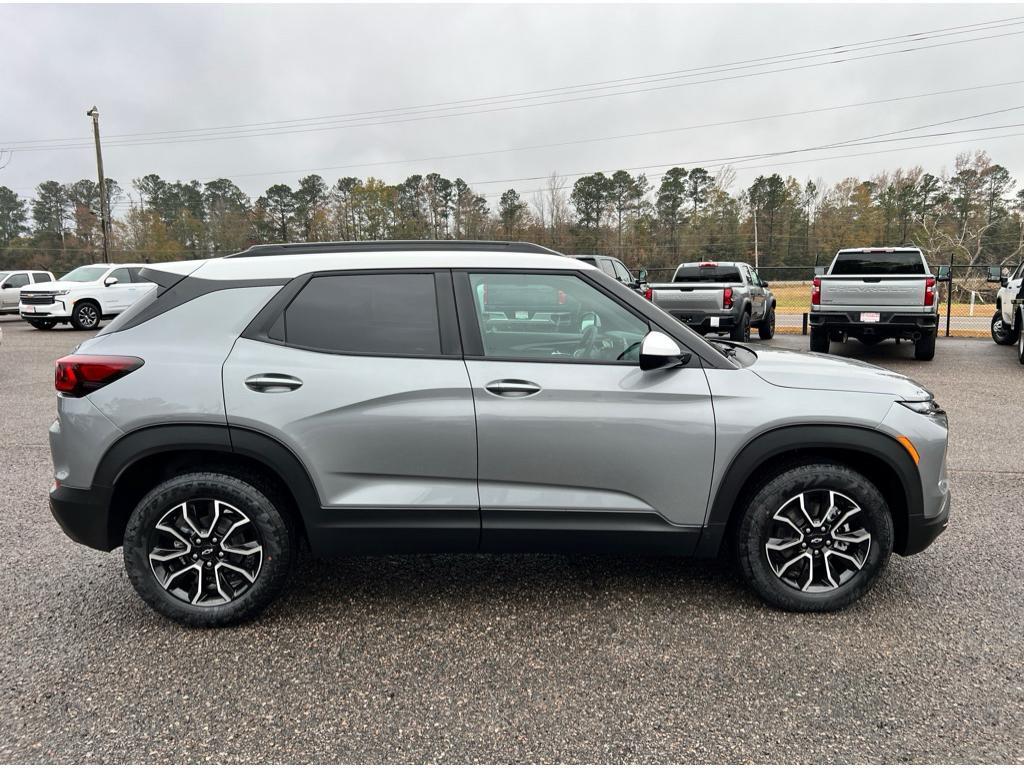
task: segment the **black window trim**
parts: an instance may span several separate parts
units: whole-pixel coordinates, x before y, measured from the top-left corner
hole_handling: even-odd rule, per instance
[[[448,268],[384,268],[372,269],[325,270],[296,276],[284,285],[256,315],[239,337],[289,348],[324,354],[347,357],[430,359],[463,359],[451,272]],[[404,275],[433,275],[434,281],[441,354],[414,354],[408,353],[343,351],[308,346],[273,338],[269,334],[278,319],[283,316],[294,300],[311,280],[321,277],[380,275]]]
[[[683,367],[702,368],[702,361],[714,367],[733,367],[705,359],[669,328],[625,301],[594,275],[600,275],[614,286],[635,295],[630,289],[624,287],[619,281],[600,270],[590,274],[591,270],[519,268],[501,268],[479,267],[453,269],[456,304],[462,336],[462,345],[465,359],[492,362],[534,363],[564,365],[568,364],[613,366],[638,368],[639,361],[584,360],[575,358],[557,358],[547,359],[528,357],[507,357],[489,356],[484,353],[475,300],[469,276],[473,274],[500,274],[565,275],[581,279],[647,325],[648,331],[659,330],[675,340],[684,348],[693,352],[690,361]],[[638,296],[638,301],[646,301]]]

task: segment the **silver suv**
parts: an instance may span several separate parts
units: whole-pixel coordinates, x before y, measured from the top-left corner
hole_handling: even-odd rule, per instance
[[[152,266],[142,276],[159,286],[55,367],[59,415],[49,431],[56,476],[49,503],[58,522],[75,541],[107,551],[122,545],[127,572],[140,595],[156,610],[187,625],[218,626],[254,615],[280,591],[303,542],[318,556],[374,552],[649,552],[709,556],[731,551],[752,588],[770,604],[798,611],[828,611],[848,605],[869,590],[894,551],[905,556],[922,551],[946,526],[950,506],[946,469],[947,418],[928,392],[902,375],[841,360],[706,341],[600,270],[536,246],[510,243],[430,241],[259,246],[226,258]]]

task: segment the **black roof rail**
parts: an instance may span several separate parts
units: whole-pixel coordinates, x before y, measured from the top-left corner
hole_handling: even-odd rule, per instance
[[[224,258],[232,258],[294,254],[345,253],[398,251],[479,251],[555,255],[563,255],[558,252],[540,245],[524,242],[471,240],[380,240],[376,241],[354,241],[291,243],[254,245],[243,251],[225,256]]]

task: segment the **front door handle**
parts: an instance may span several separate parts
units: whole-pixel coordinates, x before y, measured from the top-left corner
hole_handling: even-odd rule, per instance
[[[290,375],[275,373],[265,373],[251,376],[245,379],[245,386],[254,391],[264,393],[275,393],[291,391],[300,388],[303,382],[299,379]]]
[[[527,397],[541,392],[541,387],[535,383],[523,380],[508,379],[490,382],[484,387],[486,391],[497,396],[508,397]]]

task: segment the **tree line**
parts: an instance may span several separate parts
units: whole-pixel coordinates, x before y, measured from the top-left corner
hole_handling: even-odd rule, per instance
[[[848,177],[827,187],[821,179],[800,180],[777,173],[758,176],[748,188],[736,190],[734,170],[673,167],[652,182],[645,173],[594,173],[569,182],[554,173],[534,190],[504,190],[493,203],[460,178],[450,180],[437,173],[414,175],[395,185],[376,178],[343,177],[330,184],[316,173],[301,178],[296,187],[275,183],[254,200],[229,179],[168,181],[153,173],[133,180],[127,189],[111,178],[106,185],[112,216],[112,260],[153,262],[224,255],[258,243],[396,239],[502,239],[534,241],[568,254],[601,253],[618,256],[631,266],[668,267],[683,261],[708,259],[756,261],[762,267],[803,266],[823,262],[841,247],[918,244],[934,263],[979,264],[1014,263],[1024,250],[1024,192],[1005,168],[980,151],[956,156],[952,172],[932,174],[919,167],[899,168],[864,179]],[[0,268],[31,267],[58,271],[102,259],[99,185],[85,179],[72,183],[42,182],[29,200],[0,185]]]

